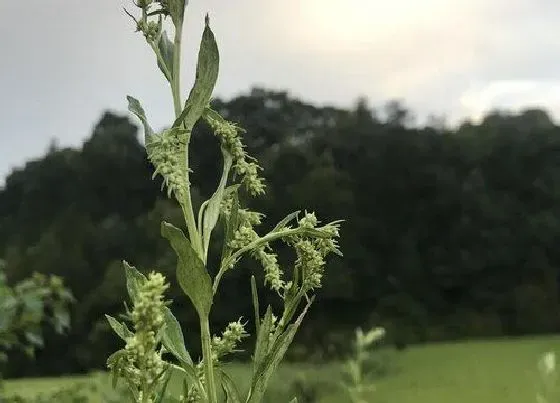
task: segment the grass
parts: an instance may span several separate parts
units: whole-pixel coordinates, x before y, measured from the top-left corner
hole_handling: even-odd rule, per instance
[[[377,381],[377,390],[368,401],[378,403],[425,403],[442,402],[465,403],[526,403],[535,401],[537,378],[536,364],[541,354],[549,350],[560,351],[560,336],[555,336],[455,343],[435,344],[413,347],[398,353],[391,354],[393,373]],[[322,395],[319,401],[323,403],[346,402],[344,395],[337,388],[339,364],[331,363],[318,366],[297,364],[284,364],[277,373],[269,394],[267,401],[285,403],[294,395],[289,386],[296,377],[303,373],[309,379],[322,384],[319,391]],[[82,377],[67,377],[51,379],[28,379],[7,381],[6,386],[7,393],[17,393],[27,396],[90,380],[104,376],[100,374]],[[250,366],[242,364],[233,364],[229,366],[232,378],[242,380],[248,378]],[[92,401],[101,402],[98,397]]]

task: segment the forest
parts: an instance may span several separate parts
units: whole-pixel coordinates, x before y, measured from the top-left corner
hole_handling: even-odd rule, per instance
[[[261,228],[270,229],[290,211],[311,209],[326,222],[343,217],[340,245],[344,255],[328,261],[324,284],[289,353],[288,360],[324,360],[346,354],[346,340],[357,326],[384,326],[387,330],[387,341],[401,348],[418,343],[554,333],[560,331],[559,278],[560,254],[560,129],[545,110],[529,108],[519,112],[491,111],[479,122],[466,121],[454,129],[435,121],[425,125],[415,124],[413,112],[397,101],[388,102],[383,110],[375,110],[362,98],[350,109],[314,105],[283,92],[257,88],[230,100],[213,99],[213,108],[245,129],[244,143],[264,168],[267,195],[247,201],[253,209],[267,213]],[[132,261],[143,272],[155,269],[172,276],[176,265],[174,252],[158,233],[162,219],[184,227],[180,209],[161,189],[161,177],[151,180],[152,173],[135,119],[107,110],[80,148],[59,147],[54,140],[45,154],[10,172],[0,193],[0,257],[5,262],[7,280],[11,285],[36,273],[59,275],[74,295],[69,332],[61,336],[45,325],[45,350],[39,350],[34,361],[15,350],[4,373],[8,377],[72,374],[105,368],[106,358],[120,346],[103,314],[123,314],[126,289],[122,260]],[[200,122],[192,135],[191,162],[195,207],[212,194],[220,175],[220,149],[209,128]],[[250,275],[263,276],[261,267],[249,258],[226,277],[215,306],[212,327],[223,327],[233,318],[251,312]],[[174,285],[168,292],[190,351],[199,352],[198,318],[178,286]],[[288,250],[279,252],[281,261],[291,258]]]

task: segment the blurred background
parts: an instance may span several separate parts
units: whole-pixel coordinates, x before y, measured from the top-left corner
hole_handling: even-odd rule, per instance
[[[251,208],[266,214],[263,232],[293,210],[313,210],[325,222],[344,217],[340,245],[345,257],[330,259],[324,284],[287,357],[292,361],[319,362],[345,357],[355,328],[382,325],[387,329],[386,342],[401,349],[416,344],[556,334],[560,331],[560,78],[559,3],[543,0],[456,0],[334,0],[239,1],[193,0],[187,9],[182,85],[186,94],[191,87],[205,12],[209,12],[222,57],[213,106],[245,129],[244,142],[263,167],[268,189],[266,196],[250,201]],[[32,358],[13,351],[3,374],[9,378],[75,374],[104,369],[107,356],[121,347],[102,314],[121,314],[126,293],[122,258],[144,270],[157,269],[173,279],[176,257],[158,231],[162,219],[181,225],[181,210],[160,191],[161,179],[152,180],[138,123],[126,110],[126,94],[140,99],[154,128],[161,130],[174,120],[170,92],[150,50],[121,7],[132,7],[127,1],[102,0],[74,2],[33,0],[24,2],[0,1],[0,251],[8,284],[16,284],[36,272],[59,275],[77,299],[71,309],[70,330],[63,336],[44,326],[45,347]],[[211,196],[221,171],[218,145],[206,125],[196,126],[191,151],[195,205]],[[249,274],[262,278],[260,267],[249,260],[226,277],[214,311],[214,328],[251,313]],[[198,355],[198,318],[177,286],[168,292],[177,316],[184,327],[187,346]]]

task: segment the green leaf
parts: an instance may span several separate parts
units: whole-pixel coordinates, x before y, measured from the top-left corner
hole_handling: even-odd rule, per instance
[[[163,31],[160,36],[158,43],[158,48],[163,59],[164,67],[159,59],[158,61],[158,66],[163,73],[166,77],[169,82],[171,82],[174,74],[173,69],[174,45],[169,39],[167,35],[166,31]]]
[[[167,0],[169,12],[173,23],[176,27],[182,26],[184,18],[185,9],[188,4],[188,0]]]
[[[157,396],[154,402],[155,403],[162,403],[164,402],[165,394],[166,391],[170,380],[172,375],[172,371],[168,369],[165,372],[165,377],[161,385],[161,388],[157,394]]]
[[[222,388],[226,397],[226,403],[240,403],[242,402],[240,393],[238,389],[233,381],[226,372],[222,369],[220,369],[221,383]]]
[[[298,403],[298,401],[296,397],[295,397],[288,403]]]
[[[162,342],[166,349],[171,353],[183,364],[193,365],[193,362],[185,346],[183,333],[179,323],[169,308],[165,306],[164,311],[164,316],[165,326],[163,330]]]
[[[112,387],[114,388],[117,386],[119,370],[121,366],[122,362],[126,357],[127,353],[123,348],[110,355],[107,360],[107,366],[112,367],[111,369]]]
[[[253,378],[250,391],[250,397],[247,401],[247,403],[252,403],[261,402],[267,387],[269,380],[283,358],[297,331],[308,309],[315,298],[311,298],[307,305],[294,323],[288,326],[286,331],[275,340],[268,353],[261,362],[257,371]]]
[[[129,111],[138,117],[142,123],[144,128],[144,133],[145,143],[147,143],[149,137],[155,133],[151,127],[148,122],[143,108],[138,100],[131,96],[127,96],[128,103],[128,107]]]
[[[177,271],[176,272],[179,284],[185,293],[190,299],[197,311],[201,317],[207,317],[211,309],[213,295],[211,279],[202,261],[181,230],[166,222],[162,222],[161,231],[164,238],[168,239],[172,247],[175,251],[178,257]]]
[[[115,332],[120,338],[126,342],[128,338],[133,336],[133,334],[128,328],[125,323],[122,323],[113,317],[109,315],[105,315],[110,325]]]
[[[123,261],[123,265],[125,269],[126,283],[128,294],[132,302],[134,303],[136,299],[138,292],[140,286],[147,280],[145,276],[141,273],[134,267],[130,265],[125,261]]]
[[[218,77],[219,65],[219,53],[215,38],[209,26],[208,16],[207,15],[201,42],[198,58],[195,81],[185,105],[184,109],[178,118],[174,122],[173,127],[177,127],[184,123],[186,130],[191,131],[195,124],[202,114],[209,102]]]
[[[293,212],[288,215],[277,224],[271,232],[275,232],[284,229],[287,224],[294,219],[299,215],[300,211],[299,210],[294,212]]]
[[[228,153],[222,150],[222,153],[224,157],[224,166],[220,182],[216,191],[209,200],[206,208],[204,212],[203,225],[203,231],[202,229],[205,257],[209,246],[211,234],[217,223],[220,213],[220,209],[224,196],[224,192],[229,172],[233,162],[232,156]]]
[[[170,364],[171,369],[175,371],[180,373],[180,375],[188,377],[193,384],[200,393],[204,396],[206,392],[195,370],[194,366],[178,366],[174,364]],[[185,379],[183,377],[183,383],[185,386],[185,388],[188,392],[188,385]]]
[[[270,305],[269,305],[266,312],[259,329],[256,342],[254,355],[253,374],[254,377],[261,366],[263,361],[267,355],[269,346],[271,329],[273,324],[272,319],[272,309]],[[260,318],[256,318],[257,322]]]
[[[228,245],[230,241],[234,238],[235,232],[239,226],[239,208],[240,206],[238,194],[239,183],[226,188],[225,192],[224,197],[231,193],[233,198],[231,210],[230,215],[226,222],[225,236],[222,251],[221,261],[222,263],[231,256],[232,249]]]
[[[252,299],[254,310],[255,323],[256,331],[256,335],[258,335],[260,331],[260,315],[259,306],[258,293],[255,276],[253,274],[251,277],[251,289]]]
[[[53,325],[57,333],[62,334],[64,330],[69,329],[70,325],[70,314],[66,308],[61,306],[54,308],[53,317]]]
[[[25,294],[21,296],[21,301],[24,306],[26,314],[33,317],[35,321],[41,320],[43,316],[44,308],[45,308],[44,301],[45,296],[38,295],[35,292],[31,293]]]
[[[32,344],[34,346],[43,347],[44,345],[44,340],[42,336],[39,332],[30,331],[26,331],[28,332],[25,332],[25,336],[28,342]]]

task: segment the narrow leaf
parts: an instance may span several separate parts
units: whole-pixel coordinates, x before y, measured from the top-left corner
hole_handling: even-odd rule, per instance
[[[209,200],[208,204],[204,212],[203,225],[203,232],[204,250],[206,255],[209,245],[211,234],[217,223],[220,213],[220,209],[224,196],[224,192],[228,177],[233,161],[232,157],[227,151],[222,151],[224,158],[224,163],[222,175],[218,187],[216,191]]]
[[[161,388],[156,398],[154,403],[162,403],[164,402],[165,394],[168,385],[171,378],[172,373],[168,368],[165,373],[165,377],[162,384]]]
[[[256,333],[254,334],[258,335],[260,331],[260,317],[259,306],[258,293],[255,276],[253,274],[251,277],[251,289],[254,312],[255,321]]]
[[[283,358],[295,335],[308,309],[315,298],[311,298],[307,305],[294,323],[288,326],[286,331],[279,337],[274,342],[268,353],[257,370],[257,373],[253,377],[250,393],[250,397],[247,403],[252,403],[261,402],[271,377]]]
[[[201,116],[209,102],[218,77],[219,65],[219,53],[215,38],[209,26],[208,16],[205,22],[205,26],[202,37],[198,57],[195,81],[185,105],[184,109],[178,118],[174,122],[173,127],[177,127],[184,123],[185,129],[189,131],[193,128],[195,123]]]
[[[221,382],[222,388],[226,397],[226,403],[242,403],[240,392],[231,378],[223,369],[220,370]]]
[[[170,364],[170,368],[175,371],[180,373],[182,376],[186,376],[194,385],[199,392],[204,396],[206,392],[205,391],[203,385],[198,377],[194,366],[184,365],[186,366],[178,366],[174,364]],[[183,383],[188,391],[188,385],[185,378],[183,378]]]
[[[133,336],[133,334],[128,328],[125,323],[122,323],[113,317],[109,315],[105,315],[110,325],[115,332],[122,340],[126,342],[129,337]]]
[[[179,323],[169,308],[165,306],[164,313],[164,317],[165,325],[162,337],[162,342],[166,349],[171,353],[183,364],[193,365],[193,362],[185,346],[183,333]]]
[[[164,66],[159,59],[158,62],[158,66],[165,76],[169,82],[171,82],[174,74],[173,69],[174,45],[169,39],[166,31],[163,31],[160,36],[158,43],[158,48],[163,60]]]
[[[117,386],[119,370],[123,360],[126,356],[126,352],[123,348],[110,355],[107,360],[107,367],[111,367],[112,385],[113,389]]]
[[[300,212],[301,211],[297,211],[293,212],[288,215],[277,224],[271,232],[273,232],[278,231],[282,229],[291,221],[295,218],[297,218],[297,217]]]
[[[262,366],[262,362],[265,358],[268,352],[271,329],[273,324],[272,319],[272,309],[270,305],[269,305],[266,312],[261,324],[259,332],[257,333],[257,337],[254,355],[253,375],[256,375],[258,369]],[[258,317],[256,320],[259,321]]]
[[[295,397],[288,403],[298,403],[297,397]]]
[[[162,222],[161,230],[162,236],[168,240],[178,256],[177,271],[176,273],[179,284],[185,293],[190,299],[200,316],[208,316],[212,303],[213,294],[212,287],[212,281],[202,261],[192,247],[189,241],[181,230],[166,222]]]
[[[128,107],[129,111],[138,117],[142,123],[144,128],[144,133],[145,143],[147,143],[149,137],[155,133],[151,127],[148,122],[143,108],[138,100],[131,96],[127,96],[128,103]]]
[[[125,269],[126,281],[127,288],[128,294],[132,302],[134,303],[136,299],[138,292],[140,286],[147,280],[145,276],[141,273],[134,267],[130,265],[125,261],[123,261],[123,265]]]
[[[239,226],[239,209],[240,205],[239,202],[238,191],[239,185],[237,184],[226,188],[225,192],[224,197],[226,197],[231,193],[233,198],[232,205],[229,217],[226,222],[225,234],[223,246],[222,250],[221,263],[231,256],[232,249],[228,245],[230,241],[234,238],[235,232]]]

